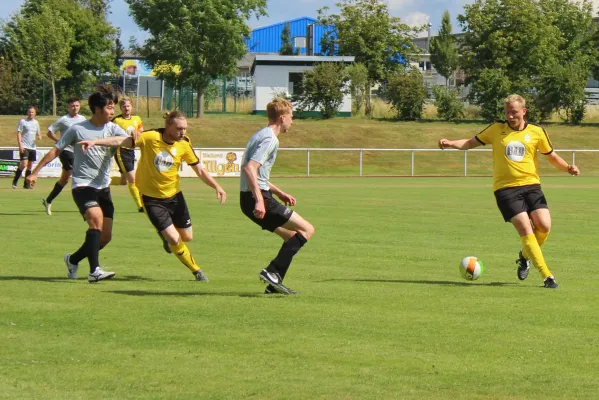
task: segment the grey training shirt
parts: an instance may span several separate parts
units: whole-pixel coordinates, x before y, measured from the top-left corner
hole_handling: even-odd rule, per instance
[[[117,125],[111,122],[99,127],[94,126],[88,119],[87,121],[73,125],[63,134],[55,146],[58,150],[63,150],[69,145],[74,146],[74,164],[72,174],[72,187],[92,187],[98,189],[103,189],[110,185],[110,173],[112,158],[117,148],[98,146],[90,148],[83,152],[82,146],[77,143],[83,140],[92,140],[118,136],[128,137],[125,131]]]
[[[241,166],[242,170],[240,184],[240,191],[251,191],[249,186],[243,169],[251,159],[262,165],[258,169],[258,184],[261,190],[270,190],[269,181],[270,172],[275,161],[279,144],[279,140],[271,128],[266,127],[255,133],[250,139],[246,147],[243,157]]]
[[[36,135],[40,133],[40,127],[38,121],[34,119],[32,120],[25,119],[21,119],[18,125],[17,132],[21,132],[21,141],[24,149],[36,150],[35,139],[36,141]]]
[[[74,117],[72,117],[68,114],[61,117],[48,128],[49,132],[55,133],[59,132],[62,136],[72,125],[86,121],[85,117],[79,114]],[[69,145],[63,150],[72,152],[74,151],[73,147]]]

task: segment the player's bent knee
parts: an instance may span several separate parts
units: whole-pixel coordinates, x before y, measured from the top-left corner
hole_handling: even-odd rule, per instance
[[[301,227],[301,228],[299,231],[306,240],[309,240],[315,232],[315,228],[310,223],[306,222],[306,225]]]

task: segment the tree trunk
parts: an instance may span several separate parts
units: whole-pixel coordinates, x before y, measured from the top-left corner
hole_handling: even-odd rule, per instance
[[[203,118],[204,114],[204,88],[202,87],[198,87],[197,90],[197,118]]]
[[[366,81],[365,94],[365,116],[367,117],[371,117],[373,112],[373,108],[371,100],[371,86],[372,86],[370,81]]]
[[[56,116],[57,106],[56,91],[55,86],[55,82],[54,77],[51,77],[52,95],[53,100],[52,111],[52,115],[55,116]]]

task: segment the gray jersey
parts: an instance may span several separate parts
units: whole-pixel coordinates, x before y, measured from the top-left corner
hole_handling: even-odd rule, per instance
[[[48,128],[49,132],[55,133],[59,132],[62,136],[72,125],[86,121],[86,118],[83,116],[78,114],[76,117],[72,117],[68,114],[61,117]],[[73,147],[69,145],[69,146],[65,147],[64,151],[68,151],[72,152],[74,151]]]
[[[250,139],[246,147],[243,157],[241,166],[242,170],[240,184],[240,191],[251,191],[249,186],[243,169],[251,159],[262,165],[258,169],[258,184],[261,190],[270,190],[269,182],[270,172],[275,160],[279,144],[279,140],[271,128],[266,127],[254,134]]]
[[[92,140],[118,136],[128,137],[125,131],[117,125],[111,122],[101,127],[96,127],[89,120],[87,121],[73,125],[63,133],[60,139],[54,146],[60,150],[64,150],[69,145],[74,146],[74,162],[72,174],[72,187],[92,187],[98,189],[103,189],[110,185],[110,173],[112,158],[117,148],[104,147],[102,146],[95,146],[83,152],[82,146],[77,143],[83,140]]]
[[[35,143],[36,137],[40,132],[40,128],[39,124],[37,120],[33,120],[21,119],[18,125],[17,132],[21,132],[21,139],[22,145],[24,149],[28,149],[35,150],[37,145]]]

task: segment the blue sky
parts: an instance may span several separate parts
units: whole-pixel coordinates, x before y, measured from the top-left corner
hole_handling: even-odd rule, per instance
[[[400,17],[405,22],[412,25],[431,23],[433,34],[437,32],[443,11],[448,10],[452,16],[454,32],[460,31],[455,17],[462,12],[464,4],[471,4],[475,0],[386,0],[391,14]],[[318,8],[329,6],[334,12],[336,0],[268,0],[268,10],[269,16],[249,21],[250,27],[254,28],[304,16],[316,17]],[[122,40],[127,47],[130,36],[135,36],[140,44],[148,36],[138,29],[136,25],[128,14],[128,6],[124,0],[113,0],[110,8],[111,12],[109,19],[114,26],[120,28]],[[18,10],[24,0],[0,0],[0,19],[8,20],[12,14]],[[599,0],[593,0],[595,6],[599,5]]]

